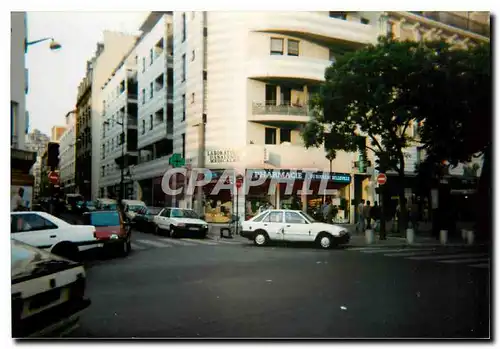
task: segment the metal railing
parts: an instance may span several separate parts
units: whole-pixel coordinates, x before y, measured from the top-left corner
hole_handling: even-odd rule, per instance
[[[464,17],[451,12],[441,11],[409,11],[410,13],[424,17],[447,25],[460,29],[472,32],[483,36],[490,37],[491,33],[490,27],[488,24],[479,22],[468,17]]]
[[[284,115],[305,116],[310,116],[310,111],[308,106],[304,105],[289,103],[284,103],[280,105],[276,105],[276,101],[267,101],[265,102],[253,102],[253,106],[252,110],[254,115]]]

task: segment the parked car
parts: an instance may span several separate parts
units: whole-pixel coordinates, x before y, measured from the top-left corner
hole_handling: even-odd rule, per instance
[[[86,212],[91,212],[96,210],[96,203],[93,201],[78,201],[76,205],[76,211],[80,214],[82,214]]]
[[[96,211],[84,213],[83,218],[84,224],[95,226],[95,232],[97,240],[101,243],[103,248],[107,251],[117,252],[122,256],[127,256],[131,250],[131,230],[129,225],[125,222],[124,218],[120,212],[116,210],[111,210],[109,211]]]
[[[126,217],[130,222],[134,222],[134,219],[138,211],[146,207],[146,205],[143,201],[137,200],[121,200],[124,210],[124,212]]]
[[[153,218],[155,225],[155,233],[160,235],[163,231],[167,232],[167,236],[175,237],[184,236],[196,236],[204,238],[208,235],[208,223],[200,218],[196,212],[190,209],[172,208],[164,208],[160,213]]]
[[[348,243],[350,239],[349,231],[344,227],[316,221],[310,215],[298,210],[268,210],[242,223],[242,229],[241,236],[253,240],[255,244],[261,246],[265,245],[270,241],[307,242],[315,243],[320,247],[324,249],[330,248],[336,245]]]
[[[66,194],[65,205],[66,211],[69,212],[76,213],[77,211],[77,206],[78,202],[82,202],[84,199],[83,195],[77,194]]]
[[[160,213],[163,208],[159,207],[144,207],[137,212],[134,221],[134,226],[136,230],[147,233],[150,232],[154,232],[155,230],[154,216]]]
[[[27,211],[29,212],[11,212],[11,237],[35,247],[48,250],[52,253],[72,260],[78,260],[80,256],[80,252],[86,250],[99,247],[99,242],[95,236],[96,229],[90,225],[73,225],[45,212]]]
[[[95,203],[96,209],[97,210],[117,210],[118,208],[118,203],[117,201],[113,199],[103,198],[98,198]]]
[[[85,271],[82,265],[59,257],[11,238],[11,301],[12,337],[19,338],[61,335],[67,334],[77,326],[80,314],[91,304],[90,300],[85,298],[86,276]]]

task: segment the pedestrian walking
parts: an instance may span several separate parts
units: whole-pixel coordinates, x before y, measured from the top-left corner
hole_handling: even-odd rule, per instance
[[[321,211],[324,223],[325,222],[327,222],[328,208],[329,210],[330,199],[327,198],[321,209]]]
[[[365,229],[365,225],[364,208],[365,201],[363,198],[360,203],[359,203],[357,207],[358,219],[358,223],[356,227],[356,231],[361,232],[363,233]]]
[[[380,206],[378,206],[378,203],[379,202],[375,201],[373,206],[370,211],[370,216],[373,221],[374,225],[374,229],[375,231],[379,231],[380,226],[381,212]]]
[[[365,217],[367,226],[366,224],[367,229],[371,229],[371,204],[369,200],[365,202],[367,203],[366,204],[363,208],[363,216]]]
[[[326,220],[327,224],[333,224],[334,219],[337,215],[338,211],[337,207],[333,203],[333,201],[331,201],[328,207]]]

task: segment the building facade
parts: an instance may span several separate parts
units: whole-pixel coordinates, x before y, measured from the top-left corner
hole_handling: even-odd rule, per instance
[[[106,98],[102,93],[102,88],[109,79],[118,65],[130,51],[137,41],[137,35],[108,31],[103,32],[103,40],[94,58],[92,58],[92,75],[90,105],[91,114],[90,115],[90,156],[92,165],[90,169],[90,183],[84,183],[90,187],[90,195],[92,199],[98,198],[100,194],[99,186],[100,174],[100,165],[101,158],[103,123],[102,117],[103,107],[103,103]],[[79,167],[76,168],[78,173]]]
[[[170,197],[165,195],[161,187],[161,179],[168,166],[168,160],[173,151],[173,22],[172,13],[158,12],[153,12],[146,19],[140,28],[142,35],[135,50],[138,64],[137,69],[138,93],[138,153],[137,164],[131,170],[131,178],[134,184],[134,197],[142,200],[151,205],[163,206],[172,204]]]
[[[60,139],[59,168],[60,184],[62,189],[65,194],[70,193],[76,193],[75,178],[75,159],[77,138],[76,135],[76,110],[75,112],[71,112],[66,115],[66,130],[62,135]]]
[[[129,168],[137,163],[138,152],[137,147],[137,108],[138,95],[137,88],[137,62],[133,48],[112,73],[109,79],[102,88],[103,106],[101,117],[102,123],[101,146],[99,167],[101,172],[99,181],[101,188],[99,197],[133,198],[133,186],[130,180]]]
[[[33,197],[38,197],[40,191],[41,175],[41,157],[47,146],[50,140],[49,136],[48,136],[41,132],[37,129],[35,129],[26,136],[26,146],[27,150],[31,151],[36,153],[36,161],[31,170],[31,173],[34,177]]]

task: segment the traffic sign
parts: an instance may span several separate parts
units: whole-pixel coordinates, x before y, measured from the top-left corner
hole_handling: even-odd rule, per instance
[[[185,166],[185,160],[186,159],[182,158],[181,154],[177,153],[174,153],[169,159],[169,164],[173,166],[175,168],[177,168]]]
[[[386,183],[387,179],[386,175],[384,173],[380,173],[379,175],[378,173],[377,179],[377,183],[380,185],[382,185]]]
[[[243,177],[242,175],[238,175],[236,178],[236,186],[238,189],[242,187],[241,186],[243,185]]]
[[[57,172],[51,171],[50,171],[48,175],[48,177],[49,181],[53,184],[57,184],[59,180],[59,174]]]

